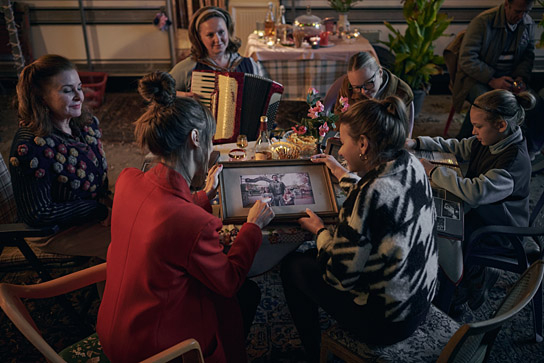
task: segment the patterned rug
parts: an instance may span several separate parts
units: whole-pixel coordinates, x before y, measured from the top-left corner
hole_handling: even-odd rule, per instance
[[[262,298],[247,344],[248,354],[252,362],[303,362],[304,358],[301,344],[287,308],[279,275],[278,267],[262,275],[254,278],[261,288]],[[497,338],[490,361],[495,362],[544,362],[544,344],[537,344],[532,341],[533,334],[531,310],[527,307],[509,323],[505,325]],[[105,142],[119,142],[130,143],[133,139],[133,122],[143,113],[143,103],[136,93],[107,94],[105,102],[95,113],[101,121]],[[70,319],[53,298],[39,301],[27,301],[29,310],[48,343],[57,351],[87,336],[87,332],[81,332],[77,322]],[[45,361],[39,352],[20,334],[3,313],[0,313],[0,362],[41,362]],[[415,124],[414,135],[441,135],[451,102],[450,96],[427,96],[423,109]],[[517,279],[517,275],[508,273],[502,275],[495,287],[491,290],[489,299],[477,312],[471,312],[467,307],[458,322],[478,321],[489,318],[509,287]],[[278,123],[288,127],[293,121],[299,120],[306,111],[306,106],[304,102],[298,103],[282,103],[277,119]],[[95,322],[99,304],[98,299],[92,299],[92,287],[89,288],[70,295],[72,302],[78,306],[85,305],[91,298],[91,306],[87,318],[87,322]],[[16,125],[13,119],[2,118],[0,125],[0,133],[4,139],[0,145],[3,155],[8,150]],[[37,283],[37,276],[31,272],[0,273],[0,281],[24,284]],[[534,175],[531,185],[532,206],[544,187],[544,174]],[[454,135],[462,120],[462,115],[456,115],[449,135]],[[330,320],[323,311],[320,320],[324,329],[330,325]],[[73,269],[56,269],[53,274],[60,276],[75,270]],[[0,105],[8,103],[0,97]],[[0,113],[4,116],[8,113],[1,109]]]
[[[254,279],[261,287],[262,297],[247,343],[247,351],[251,362],[266,363],[305,362],[303,350],[285,302],[278,267]],[[535,343],[533,337],[533,322],[530,308],[526,307],[510,322],[503,327],[497,338],[489,362],[544,362],[544,345]],[[79,330],[77,322],[69,319],[53,298],[38,301],[34,300],[26,301],[31,314],[46,340],[57,351],[86,337],[88,334]],[[0,312],[0,362],[46,362],[41,355],[18,331],[4,314]],[[478,311],[472,312],[466,306],[462,316],[457,320],[461,323],[488,319],[508,289],[519,276],[512,273],[504,273],[490,293],[490,298]],[[36,277],[26,273],[11,273],[0,276],[3,282],[34,283]],[[70,295],[71,302],[81,305],[88,302],[89,297],[93,295],[91,287]],[[88,314],[88,322],[96,321],[99,302],[95,298]],[[320,317],[323,330],[332,324],[326,313],[322,312]],[[55,270],[58,276],[74,270]]]

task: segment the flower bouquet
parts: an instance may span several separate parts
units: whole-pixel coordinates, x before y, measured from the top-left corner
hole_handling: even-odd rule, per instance
[[[315,153],[316,149],[316,144],[321,142],[324,136],[331,130],[335,130],[335,123],[338,119],[339,115],[325,110],[319,94],[315,88],[311,87],[308,91],[306,101],[309,107],[307,117],[302,119],[297,125],[292,127],[292,132],[285,138],[290,142],[298,146],[301,150],[301,156],[309,156]],[[340,101],[342,105],[342,112],[346,111],[349,106],[347,98],[341,97]]]
[[[352,5],[353,5],[360,1],[361,0],[328,0],[328,2],[331,8],[340,13],[345,13],[349,11]]]

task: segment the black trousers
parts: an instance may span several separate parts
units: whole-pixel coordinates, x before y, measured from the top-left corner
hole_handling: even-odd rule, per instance
[[[329,314],[345,329],[355,334],[363,341],[374,344],[393,344],[410,336],[426,316],[427,309],[422,314],[399,323],[388,323],[383,320],[385,305],[384,301],[370,301],[365,305],[361,306],[354,303],[352,294],[335,289],[323,280],[322,273],[316,260],[317,251],[313,249],[303,253],[292,253],[283,260],[281,268],[281,276],[287,303],[307,356],[308,362],[319,362],[321,334],[318,311],[318,307],[322,307]]]
[[[253,321],[260,299],[261,294],[258,286],[254,281],[247,279],[240,288],[235,297],[226,297],[217,295],[215,299],[215,305],[216,313],[220,319],[218,327],[218,335],[223,344],[223,348],[228,362],[247,362],[247,356],[245,348],[245,342]],[[242,326],[239,325],[242,321]]]
[[[260,302],[261,296],[261,292],[259,286],[254,281],[247,279],[244,283],[240,289],[237,294],[238,303],[239,303],[242,316],[244,332],[245,337],[247,338],[255,316],[257,308]]]

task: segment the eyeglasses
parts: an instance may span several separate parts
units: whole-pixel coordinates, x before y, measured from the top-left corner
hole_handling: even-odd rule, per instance
[[[350,84],[350,89],[353,90],[360,92],[365,91],[370,91],[374,89],[375,83],[375,78],[379,71],[379,69],[373,76],[362,84],[363,85],[354,86]]]

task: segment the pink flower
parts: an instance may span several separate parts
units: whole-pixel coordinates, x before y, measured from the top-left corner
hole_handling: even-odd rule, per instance
[[[314,95],[318,94],[318,92],[314,87],[310,87],[308,90],[307,94],[308,92],[308,94],[313,96]]]
[[[344,112],[349,108],[348,99],[347,97],[340,97],[340,103],[342,106],[341,112]]]
[[[326,135],[329,130],[329,128],[327,124],[327,122],[324,123],[324,124],[319,127],[319,135],[323,137],[324,136]]]
[[[315,119],[319,117],[320,116],[319,113],[324,111],[324,105],[320,102],[322,101],[317,101],[316,106],[308,110],[308,114],[307,116],[313,119]]]
[[[319,117],[319,111],[316,111],[315,108],[310,108],[308,114],[306,115],[312,119],[315,119]]]
[[[307,132],[307,128],[304,126],[299,126],[298,128],[295,126],[293,126],[292,129],[296,134],[302,135],[306,133]]]
[[[323,112],[324,110],[324,106],[321,101],[317,101],[316,104],[315,108],[320,112]]]

